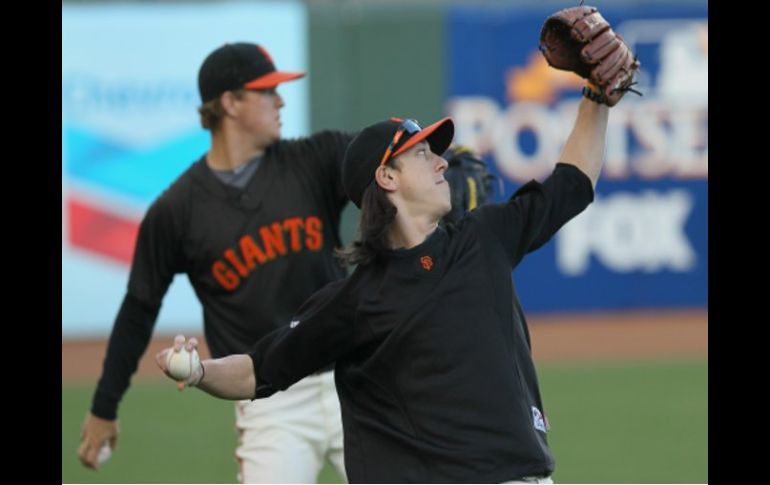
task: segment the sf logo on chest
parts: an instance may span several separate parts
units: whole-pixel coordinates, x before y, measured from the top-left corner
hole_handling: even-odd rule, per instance
[[[431,270],[434,264],[432,258],[429,256],[422,256],[420,259],[421,266],[427,271]]]

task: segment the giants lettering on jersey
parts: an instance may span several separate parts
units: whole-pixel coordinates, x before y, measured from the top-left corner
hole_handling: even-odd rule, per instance
[[[223,254],[224,258],[214,262],[212,266],[212,274],[222,287],[228,290],[234,290],[239,286],[243,278],[247,277],[259,264],[264,264],[280,256],[285,256],[289,251],[296,253],[305,248],[311,251],[319,251],[323,245],[322,221],[314,215],[303,219],[299,217],[294,217],[260,227],[256,235],[246,234],[240,238],[237,249],[228,248]],[[259,245],[257,239],[262,243]]]

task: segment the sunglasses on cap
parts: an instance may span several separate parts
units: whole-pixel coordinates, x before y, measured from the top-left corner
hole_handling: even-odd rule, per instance
[[[393,138],[386,150],[380,163],[380,166],[384,166],[391,156],[393,149],[399,141],[405,131],[411,134],[421,131],[421,128],[416,120],[410,119],[391,118],[392,121],[401,121],[401,123],[393,137]]]

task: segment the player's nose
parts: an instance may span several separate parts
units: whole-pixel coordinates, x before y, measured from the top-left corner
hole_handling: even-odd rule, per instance
[[[433,155],[435,158],[436,166],[435,164],[436,170],[437,171],[444,171],[448,168],[448,164],[447,160],[440,156],[434,153]]]

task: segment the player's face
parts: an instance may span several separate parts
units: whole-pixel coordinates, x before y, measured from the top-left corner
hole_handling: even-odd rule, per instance
[[[439,219],[451,210],[451,203],[449,186],[444,177],[444,173],[448,165],[446,160],[432,152],[429,145],[426,141],[421,141],[400,155],[396,163],[398,170],[399,186],[398,190],[402,199],[406,202],[409,211],[416,215],[427,213]]]
[[[280,110],[284,105],[284,101],[275,88],[257,90],[246,90],[240,100],[241,105],[238,114],[238,121],[243,131],[253,135],[256,143],[262,146],[268,145],[279,139],[281,134],[281,127]]]

